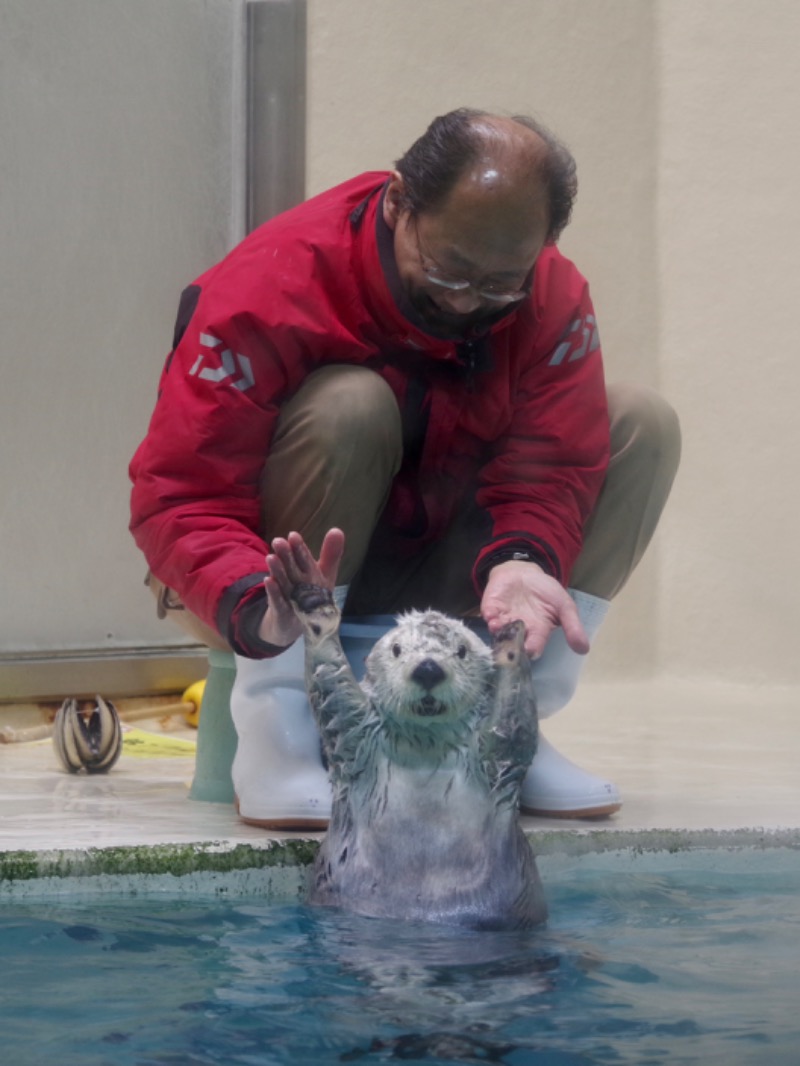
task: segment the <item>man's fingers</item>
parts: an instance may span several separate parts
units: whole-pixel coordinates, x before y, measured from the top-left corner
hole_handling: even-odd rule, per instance
[[[283,559],[277,553],[271,552],[266,556],[267,567],[269,571],[269,576],[272,580],[272,586],[271,591],[275,594],[276,588],[287,600],[290,595],[292,586],[297,582],[292,581],[286,571]]]
[[[275,538],[271,544],[271,553],[268,557],[268,566],[271,572],[274,571],[288,596],[292,585],[302,582],[314,582],[317,574],[316,563],[302,537],[296,533],[290,533],[288,538]]]
[[[537,622],[528,626],[526,630],[525,645],[525,649],[529,656],[534,660],[540,658],[543,653],[553,628],[549,623]]]
[[[267,595],[267,610],[259,628],[259,636],[266,642],[283,648],[294,642],[300,632],[300,628],[290,603],[287,599],[283,589],[273,573],[263,580]],[[274,557],[275,566],[280,569],[280,562]]]
[[[289,586],[302,582],[329,584],[334,585],[343,554],[345,538],[343,532],[339,529],[335,528],[328,531],[321,546],[319,561],[315,558],[301,534],[293,531],[285,538],[275,538],[271,543],[272,552],[268,559],[268,565],[271,571],[274,569],[286,592],[291,592]],[[275,558],[280,564],[274,563]]]
[[[325,579],[335,586],[338,571],[344,553],[345,537],[343,531],[337,528],[332,528],[325,536],[320,552],[319,567]]]
[[[282,582],[278,577],[276,571],[280,564],[275,560],[273,564],[275,568],[264,580],[264,585],[267,592],[268,604],[270,608],[277,614],[285,613],[290,607],[286,590]]]
[[[566,595],[564,605],[560,613],[559,621],[568,645],[574,651],[579,654],[586,654],[590,649],[590,644],[582,624],[575,604],[571,597]]]
[[[306,573],[311,570],[317,564],[302,535],[296,532],[291,532],[286,541],[294,564],[302,573]]]

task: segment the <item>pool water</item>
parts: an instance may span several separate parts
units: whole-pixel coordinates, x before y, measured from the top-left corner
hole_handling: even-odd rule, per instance
[[[422,1062],[560,1066],[591,1064],[797,1064],[800,1057],[800,851],[770,849],[736,854],[713,851],[656,857],[622,853],[540,863],[552,912],[546,929],[527,933],[480,933],[419,924],[370,920],[327,910],[247,899],[137,897],[86,903],[48,902],[5,905],[0,913],[0,1061],[15,1064],[175,1066]]]

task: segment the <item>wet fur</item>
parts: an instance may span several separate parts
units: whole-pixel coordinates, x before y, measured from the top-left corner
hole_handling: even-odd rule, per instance
[[[400,617],[397,626],[379,640],[367,658],[364,684],[356,682],[338,639],[339,613],[326,590],[302,585],[294,590],[293,605],[305,631],[308,694],[321,732],[333,786],[333,815],[316,861],[309,901],[374,916],[429,920],[481,928],[528,927],[544,920],[547,911],[533,855],[519,824],[518,803],[520,784],[536,749],[537,718],[522,624],[514,623],[495,638],[492,651],[464,625],[435,611],[413,611]]]

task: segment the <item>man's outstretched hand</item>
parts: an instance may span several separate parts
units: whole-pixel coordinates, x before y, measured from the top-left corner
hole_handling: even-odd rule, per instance
[[[285,647],[293,643],[301,634],[301,628],[290,602],[291,589],[298,583],[314,584],[333,590],[344,549],[344,532],[334,527],[325,535],[318,560],[314,556],[299,533],[291,532],[287,538],[275,538],[271,543],[271,551],[266,558],[269,574],[264,582],[268,604],[266,612],[259,629],[260,639],[279,647]]]
[[[525,649],[532,658],[540,657],[554,628],[560,626],[570,647],[578,653],[585,654],[590,648],[574,602],[562,586],[533,562],[510,560],[491,569],[481,602],[481,613],[491,633],[495,633],[508,623],[520,619],[526,626]]]

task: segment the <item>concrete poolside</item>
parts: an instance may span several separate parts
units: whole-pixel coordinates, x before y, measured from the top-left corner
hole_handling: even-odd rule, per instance
[[[569,709],[544,725],[544,732],[569,758],[617,782],[625,803],[618,815],[598,821],[523,818],[537,853],[632,847],[655,849],[702,845],[779,844],[800,848],[800,741],[796,688],[750,688],[672,681],[586,684]],[[184,870],[187,853],[237,854],[237,867],[307,863],[315,834],[272,833],[242,824],[230,806],[188,800],[194,762],[191,750],[179,755],[140,757],[126,752],[107,776],[70,775],[60,768],[50,739],[33,742],[0,744],[0,885],[6,894],[14,882],[34,879],[37,855],[41,874],[115,871],[108,855],[128,855],[119,872],[134,873],[143,865],[141,848],[153,848],[161,870],[169,873],[171,854]],[[134,727],[171,739],[197,736],[179,717],[133,722]],[[36,723],[24,709],[6,708],[5,720],[18,729]]]

